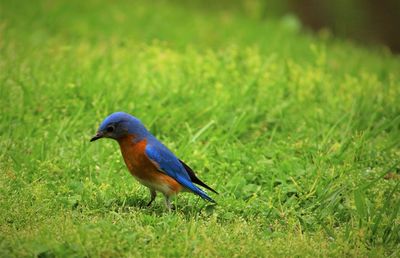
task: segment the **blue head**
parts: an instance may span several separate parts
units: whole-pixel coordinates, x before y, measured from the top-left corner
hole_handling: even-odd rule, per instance
[[[101,138],[111,138],[117,140],[125,136],[130,135],[134,135],[136,139],[140,139],[144,138],[149,135],[148,131],[141,122],[141,121],[129,114],[122,112],[115,112],[104,119],[99,128],[96,135],[89,141],[94,141]]]

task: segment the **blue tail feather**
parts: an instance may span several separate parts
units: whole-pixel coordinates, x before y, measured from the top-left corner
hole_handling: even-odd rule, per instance
[[[201,197],[202,198],[213,203],[217,203],[203,191],[195,186],[194,186],[196,189],[197,190],[193,192],[195,193]]]

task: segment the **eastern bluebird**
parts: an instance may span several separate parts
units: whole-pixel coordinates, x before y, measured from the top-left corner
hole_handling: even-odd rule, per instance
[[[122,155],[127,166],[132,175],[142,184],[150,189],[151,198],[148,206],[155,200],[157,191],[162,193],[165,197],[167,209],[171,209],[170,197],[175,195],[181,191],[188,191],[198,195],[205,200],[216,203],[215,201],[199,188],[195,184],[199,185],[215,193],[218,193],[203,182],[197,177],[192,169],[181,160],[176,157],[172,152],[152,135],[137,118],[123,112],[117,112],[108,116],[101,124],[95,136],[90,140],[91,142],[101,138],[110,138],[115,140],[119,143]]]

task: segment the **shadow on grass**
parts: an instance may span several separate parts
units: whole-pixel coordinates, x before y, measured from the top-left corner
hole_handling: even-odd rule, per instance
[[[174,213],[182,215],[186,218],[191,218],[196,215],[200,214],[206,215],[210,215],[214,212],[216,207],[218,204],[209,203],[200,199],[195,202],[196,203],[190,202],[190,203],[182,201],[180,202],[176,200],[172,201],[173,206],[173,210],[169,211],[164,204],[164,199],[159,197],[149,206],[148,205],[150,198],[146,199],[139,196],[128,196],[130,197],[121,198],[112,200],[106,207],[108,209],[118,213],[127,213],[132,212],[132,208],[133,209],[139,210],[145,214],[150,215],[163,216],[166,214],[174,214]]]

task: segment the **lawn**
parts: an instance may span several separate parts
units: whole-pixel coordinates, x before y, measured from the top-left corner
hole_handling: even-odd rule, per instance
[[[326,30],[311,36],[293,16],[258,18],[251,6],[241,9],[201,4],[181,4],[177,1],[135,1],[11,1],[0,0],[0,257],[157,257],[177,257],[336,256],[400,256],[400,59],[383,47],[365,47],[333,36]],[[88,143],[99,124],[107,115],[116,111],[125,111],[141,119],[151,132],[197,172],[200,178],[221,194],[209,193],[218,203],[214,206],[187,192],[175,198],[176,210],[168,213],[160,196],[151,207],[144,207],[149,200],[148,190],[132,178],[124,165],[117,142],[105,140]]]

